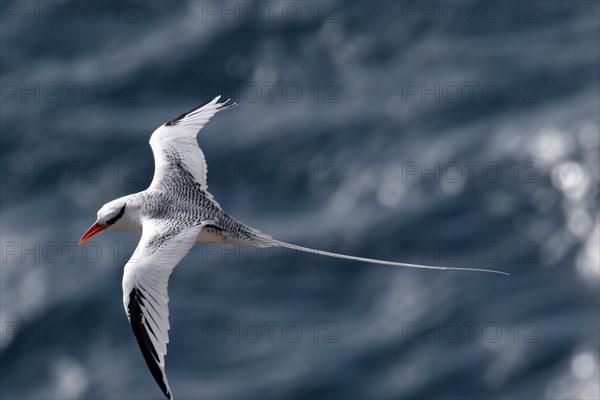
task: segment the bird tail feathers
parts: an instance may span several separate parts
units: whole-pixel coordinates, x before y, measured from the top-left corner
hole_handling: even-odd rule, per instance
[[[511,275],[508,273],[496,270],[473,268],[450,267],[434,266],[396,262],[348,255],[330,252],[301,246],[277,240],[259,232],[255,239],[257,243],[256,244],[261,247],[273,247],[273,246],[297,250],[303,252],[324,256],[376,264],[399,267],[420,269],[445,270],[466,271],[492,273],[504,275]]]

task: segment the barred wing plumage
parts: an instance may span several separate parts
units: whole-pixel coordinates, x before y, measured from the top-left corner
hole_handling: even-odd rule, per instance
[[[196,136],[204,126],[217,112],[228,109],[237,105],[236,103],[229,103],[229,100],[219,103],[220,96],[216,96],[213,100],[198,107],[164,124],[154,131],[150,139],[150,144],[154,155],[155,165],[154,178],[149,188],[160,188],[163,181],[171,176],[173,165],[173,158],[177,159],[178,167],[183,169],[190,173],[203,190],[207,189],[206,177],[207,173],[207,167],[204,155],[197,142]]]

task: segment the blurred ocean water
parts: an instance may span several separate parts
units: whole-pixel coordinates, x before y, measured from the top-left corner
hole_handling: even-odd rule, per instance
[[[2,2],[0,46],[1,93],[1,141],[0,397],[10,399],[87,398],[139,399],[162,398],[132,337],[122,305],[121,273],[138,239],[124,232],[105,232],[83,247],[74,246],[103,203],[147,187],[154,170],[148,138],[158,125],[219,94],[236,100],[240,106],[215,117],[198,136],[209,166],[209,188],[224,209],[236,218],[282,240],[367,257],[440,265],[498,269],[512,273],[510,277],[470,273],[403,270],[277,251],[197,245],[170,277],[170,338],[167,371],[175,398],[367,398],[525,398],[574,399],[599,397],[600,306],[599,119],[600,7],[596,1],[497,2],[248,2],[51,3]]]

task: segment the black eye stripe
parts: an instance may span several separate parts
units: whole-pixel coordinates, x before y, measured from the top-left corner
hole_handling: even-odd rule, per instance
[[[108,225],[112,225],[113,224],[124,215],[126,205],[124,205],[121,209],[119,213],[114,217],[106,221],[107,226]]]

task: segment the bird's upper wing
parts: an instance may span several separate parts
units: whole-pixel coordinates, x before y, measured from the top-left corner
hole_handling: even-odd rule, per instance
[[[229,100],[219,103],[220,95],[211,101],[193,109],[164,124],[154,131],[150,139],[150,144],[154,155],[155,165],[155,170],[151,187],[157,188],[173,177],[181,176],[181,174],[189,174],[194,181],[200,184],[201,188],[206,190],[207,186],[206,181],[207,167],[203,153],[197,142],[196,136],[200,130],[217,112],[233,107],[237,103],[228,103]]]
[[[145,360],[154,378],[167,398],[172,399],[171,393],[165,372],[165,362],[164,358],[167,353],[168,333],[169,326],[168,295],[167,289],[169,276],[174,268],[191,249],[204,224],[185,228],[179,228],[164,222],[148,221],[143,224],[143,232],[139,245],[125,267],[123,279],[123,300],[126,312],[136,338]]]

